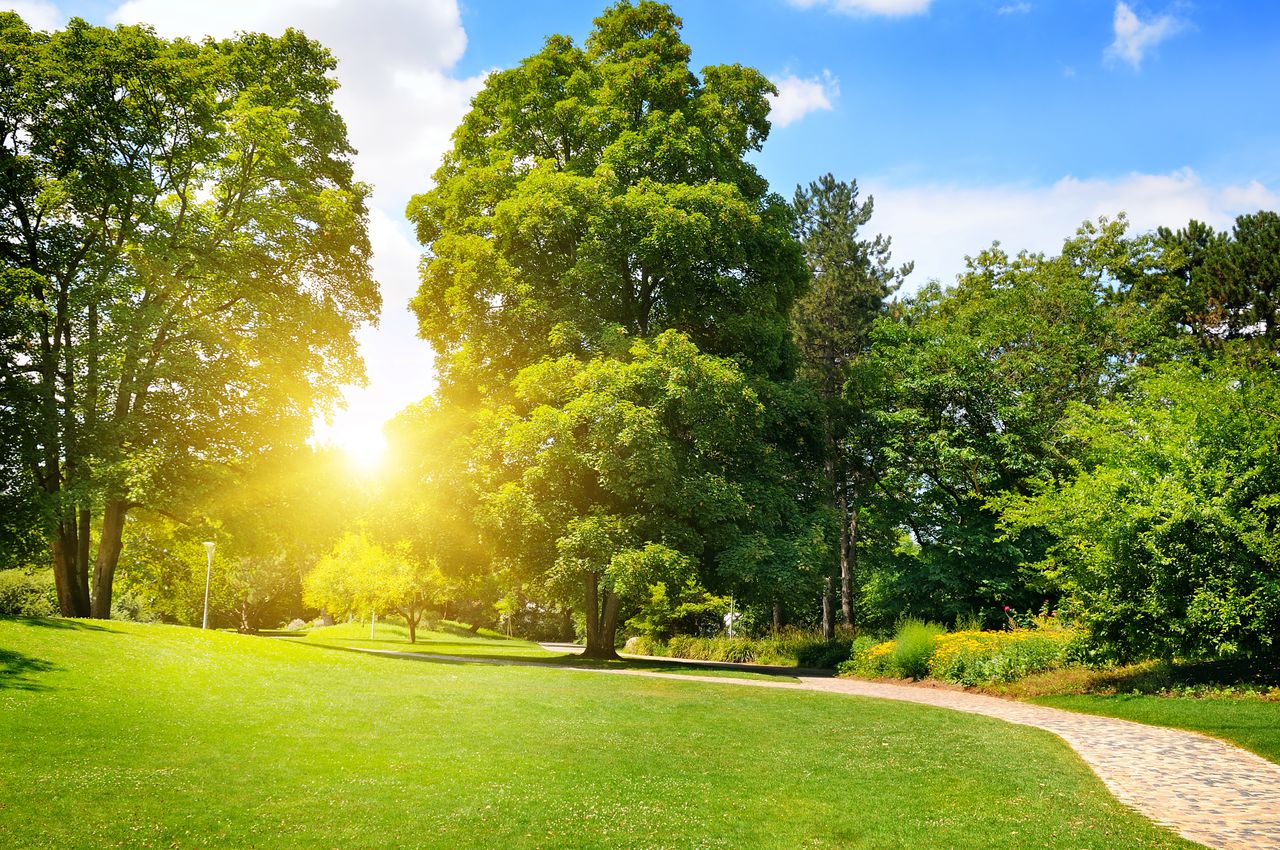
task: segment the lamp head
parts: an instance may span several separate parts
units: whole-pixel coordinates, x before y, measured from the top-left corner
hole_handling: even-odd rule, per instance
[[[211,557],[213,554],[216,545],[214,541],[206,541],[202,543],[206,550],[207,554]]]

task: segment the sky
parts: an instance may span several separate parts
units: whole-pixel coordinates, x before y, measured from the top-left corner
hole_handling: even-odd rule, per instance
[[[1088,0],[673,0],[695,68],[733,62],[758,68],[778,86],[770,138],[753,160],[775,190],[789,198],[797,186],[828,172],[857,182],[876,202],[869,230],[892,236],[895,262],[915,261],[908,291],[933,278],[950,284],[965,260],[998,239],[1006,249],[1052,252],[1086,219],[1125,212],[1137,231],[1199,219],[1226,230],[1236,215],[1280,206],[1280,5],[1269,0],[1174,0],[1167,2]],[[327,44],[339,60],[337,101],[357,150],[357,176],[373,184],[370,228],[385,305],[379,326],[359,332],[368,385],[345,390],[346,409],[317,426],[317,440],[342,446],[368,462],[381,450],[381,422],[433,390],[430,346],[419,339],[407,302],[416,289],[420,248],[403,215],[409,197],[426,189],[452,132],[487,75],[539,50],[547,34],[564,33],[581,43],[604,2],[545,0],[0,0],[40,29],[59,28],[71,15],[104,25],[146,22],[164,36],[228,36],[239,30],[278,33],[290,25]]]

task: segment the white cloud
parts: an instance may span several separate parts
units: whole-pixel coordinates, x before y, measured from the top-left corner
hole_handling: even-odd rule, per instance
[[[346,409],[338,413],[331,424],[317,423],[317,439],[345,445],[381,442],[380,424],[396,411],[428,394],[435,386],[430,347],[416,337],[416,322],[406,304],[416,290],[419,250],[403,214],[409,196],[430,188],[430,178],[450,144],[450,137],[487,75],[460,78],[451,73],[467,46],[456,0],[132,0],[128,0],[111,15],[113,22],[147,22],[165,36],[228,37],[241,30],[278,34],[291,25],[326,45],[338,59],[336,105],[347,122],[351,141],[359,152],[355,164],[357,176],[376,187],[371,201],[370,234],[374,250],[373,270],[382,290],[384,305],[379,327],[363,329],[358,336],[368,375],[368,386],[345,389]]]
[[[1032,10],[1032,4],[1029,2],[1016,2],[1003,5],[998,8],[997,14],[1003,16],[1007,15],[1026,14]]]
[[[872,15],[899,17],[925,13],[933,0],[790,0],[792,5],[802,8],[824,7],[837,12],[853,15],[874,16]]]
[[[1185,22],[1169,14],[1160,15],[1144,22],[1125,2],[1118,2],[1115,9],[1113,23],[1115,40],[1105,50],[1104,57],[1109,61],[1124,61],[1136,70],[1140,67],[1147,51],[1185,28]]]
[[[839,82],[825,68],[822,75],[809,78],[801,78],[788,74],[774,80],[779,94],[767,96],[771,103],[770,118],[773,126],[781,128],[796,122],[811,112],[832,109],[831,98],[839,95]]]
[[[51,31],[60,27],[66,21],[65,17],[54,4],[40,0],[0,0],[0,11],[6,10],[16,12],[33,30],[42,31]]]
[[[1024,250],[1054,254],[1083,221],[1125,212],[1131,223],[1131,232],[1144,232],[1160,226],[1181,227],[1194,218],[1226,230],[1238,214],[1280,207],[1280,187],[1267,187],[1256,181],[1237,185],[1209,185],[1189,168],[1166,174],[1132,174],[1114,179],[1079,179],[1068,176],[1049,186],[1001,186],[980,188],[946,185],[896,186],[887,181],[867,180],[864,189],[875,197],[875,213],[869,229],[892,236],[895,262],[915,261],[916,267],[906,287],[913,290],[931,278],[949,285],[964,268],[964,256],[973,256],[997,239],[1011,255]]]

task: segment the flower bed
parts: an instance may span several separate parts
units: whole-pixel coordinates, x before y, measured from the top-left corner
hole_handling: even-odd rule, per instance
[[[905,636],[901,629],[896,640],[878,643],[855,644],[850,659],[839,667],[841,675],[868,677],[886,676],[920,678],[925,674],[930,677],[968,686],[1009,682],[1031,674],[1061,668],[1079,662],[1082,645],[1080,633],[1073,629],[1019,629],[1007,631],[964,631],[934,634],[926,662],[921,664],[919,651],[903,653],[899,645],[904,636],[917,646],[921,637],[914,633]]]

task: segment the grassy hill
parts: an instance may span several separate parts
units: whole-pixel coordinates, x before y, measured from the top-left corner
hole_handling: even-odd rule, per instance
[[[452,848],[856,848],[1191,847],[1120,806],[1064,744],[1046,733],[928,707],[828,695],[549,669],[418,662],[344,651],[310,639],[267,639],[165,626],[51,620],[0,622],[0,845],[17,847]]]

